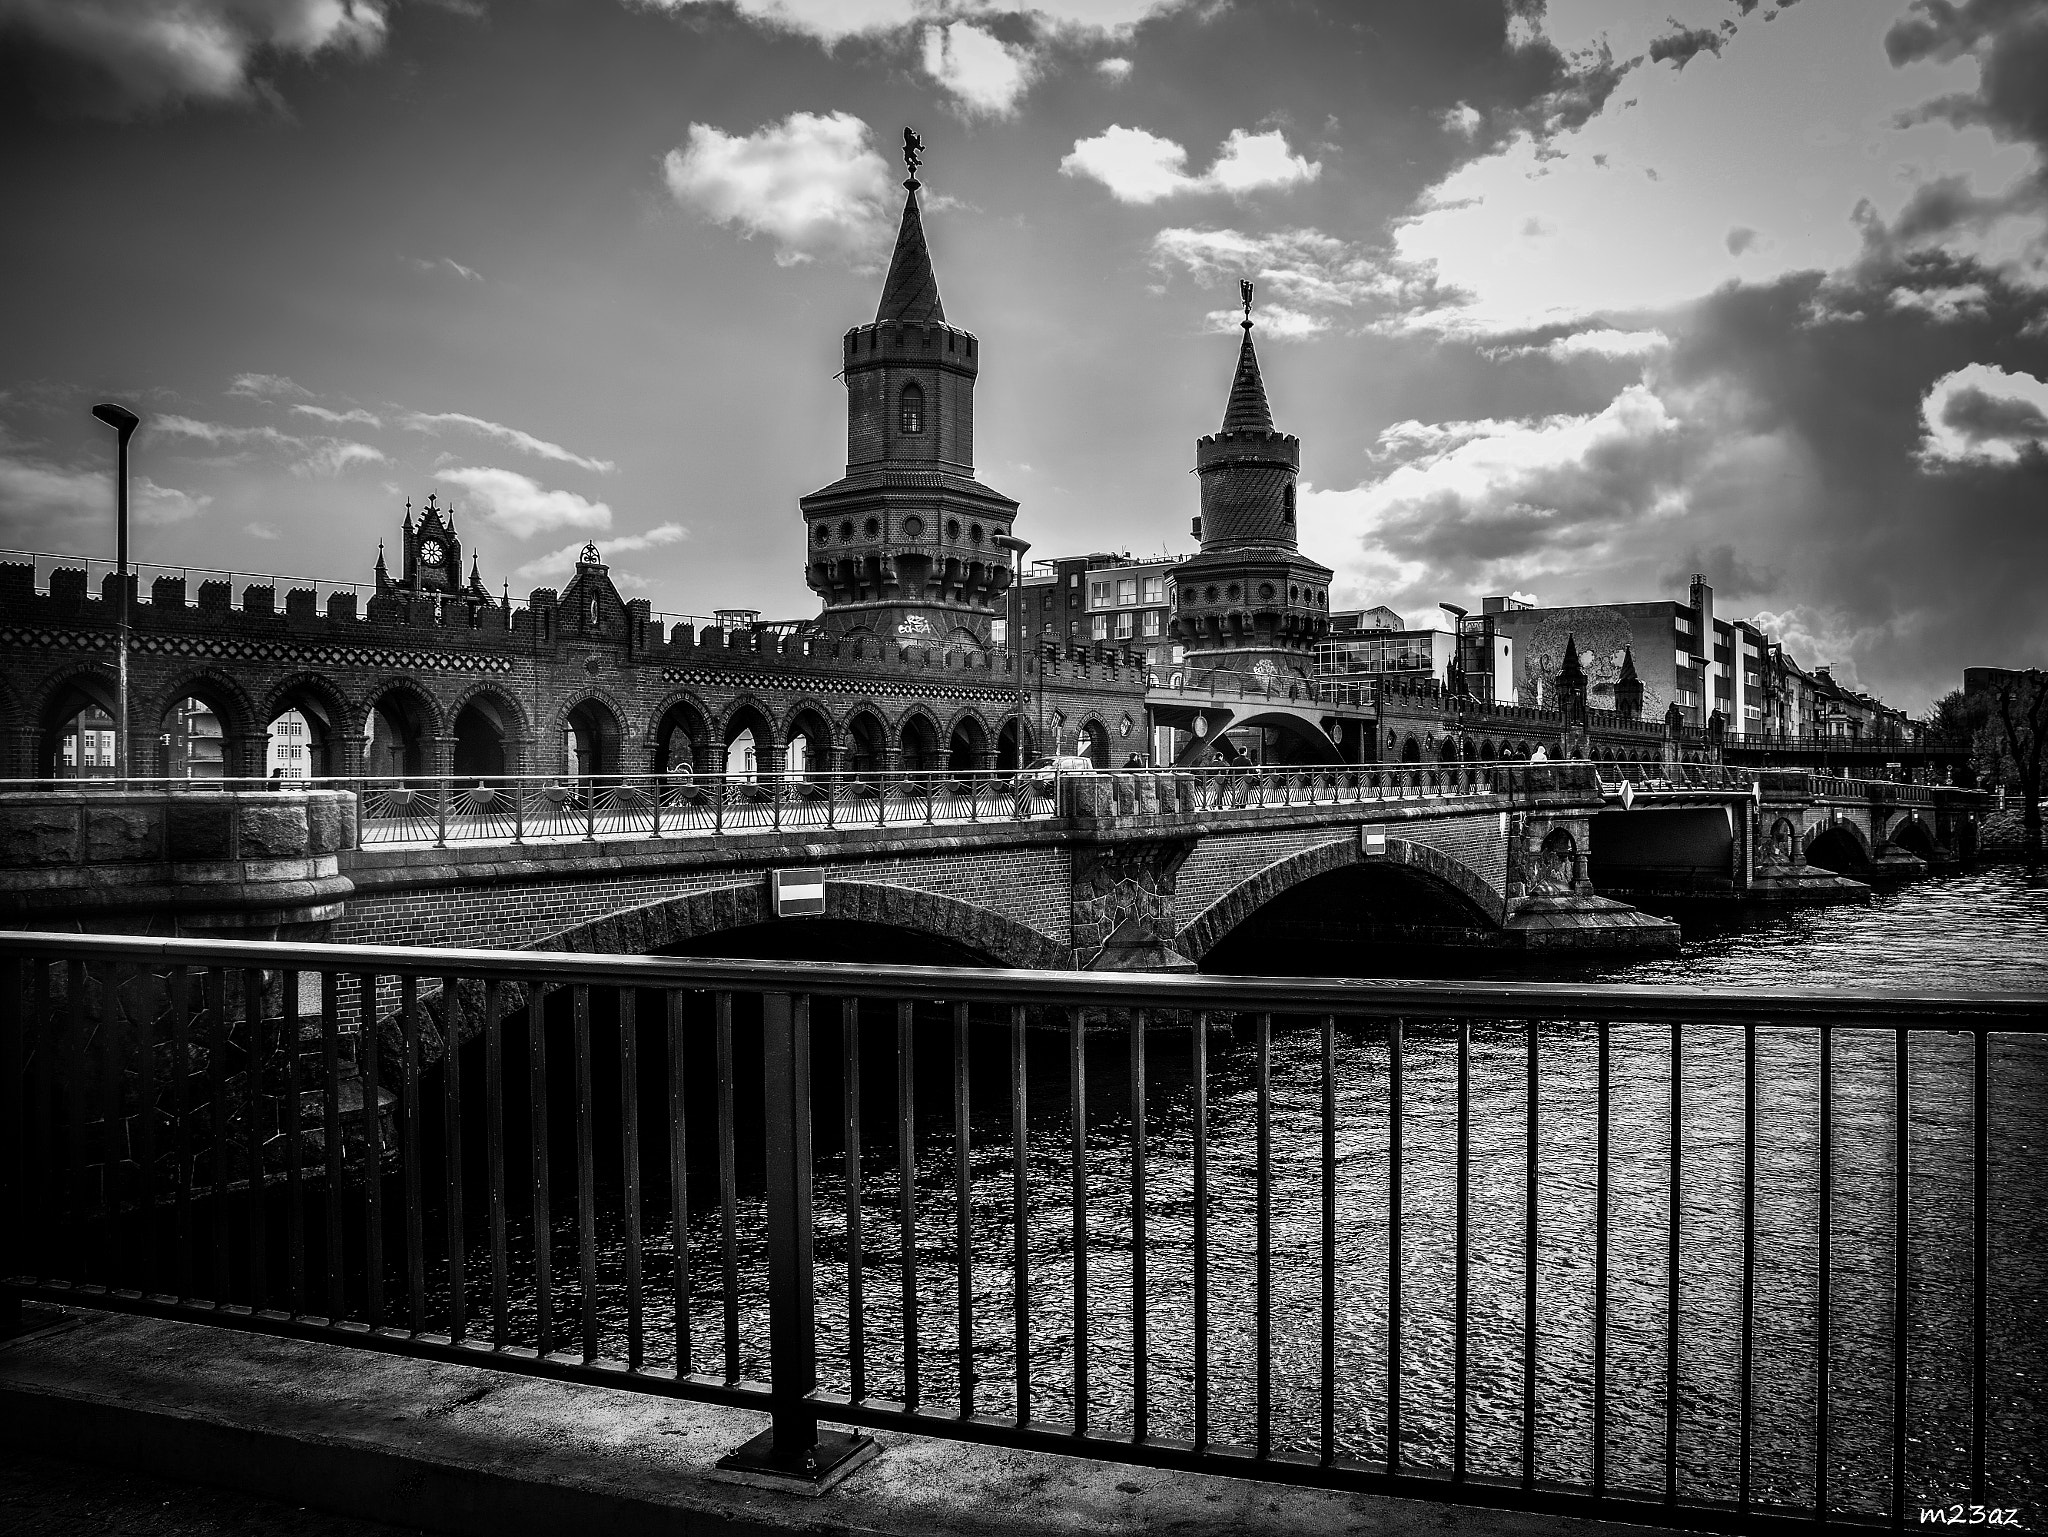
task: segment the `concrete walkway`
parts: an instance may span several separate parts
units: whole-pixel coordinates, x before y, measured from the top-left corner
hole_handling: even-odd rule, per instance
[[[882,1454],[824,1497],[802,1498],[713,1479],[714,1462],[764,1426],[766,1416],[618,1390],[558,1383],[502,1372],[117,1314],[71,1311],[50,1328],[0,1345],[0,1442],[27,1456],[11,1476],[63,1496],[62,1467],[36,1458],[95,1460],[135,1479],[224,1487],[310,1515],[286,1529],[328,1532],[327,1516],[478,1537],[600,1532],[606,1537],[739,1537],[743,1534],[887,1533],[905,1537],[1106,1537],[1117,1533],[1172,1532],[1182,1537],[1501,1533],[1541,1537],[1638,1532],[1641,1528],[1317,1491],[881,1432]],[[44,1510],[36,1532],[80,1531]]]

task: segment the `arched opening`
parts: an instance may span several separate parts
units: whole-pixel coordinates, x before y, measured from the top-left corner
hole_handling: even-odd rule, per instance
[[[887,734],[883,723],[871,713],[864,711],[850,718],[847,729],[848,740],[846,766],[848,771],[864,778],[877,777],[884,768]]]
[[[965,716],[955,726],[949,740],[947,766],[950,772],[958,774],[970,773],[984,768],[988,764],[987,734],[980,721],[972,716]]]
[[[904,769],[911,771],[930,771],[944,766],[940,756],[936,731],[931,721],[922,714],[914,713],[903,719],[899,733],[900,761]]]
[[[373,779],[401,779],[425,775],[428,767],[426,745],[430,724],[423,702],[408,691],[394,690],[378,698],[366,715],[364,735],[364,772]]]
[[[1086,757],[1097,770],[1107,770],[1110,766],[1110,745],[1108,732],[1101,722],[1091,718],[1082,724],[1079,733],[1078,746],[1080,755]]]
[[[317,780],[336,775],[342,770],[339,754],[341,731],[333,703],[310,689],[295,689],[278,701],[279,707],[267,725],[265,777],[283,781]]]
[[[36,774],[40,778],[62,779],[111,777],[115,772],[115,687],[111,676],[103,679],[96,674],[84,674],[67,681],[45,707],[38,736]],[[158,772],[149,758],[140,752],[151,744],[131,743],[135,771]]]
[[[917,435],[923,432],[925,419],[924,394],[919,384],[912,382],[903,387],[900,397],[899,429],[904,435]]]
[[[806,709],[799,712],[790,723],[785,743],[784,778],[799,779],[823,775],[831,769],[832,740],[829,724],[814,710]]]
[[[1028,729],[1019,718],[1014,716],[1005,719],[998,730],[995,763],[996,770],[1004,772],[1015,772],[1031,759]]]
[[[1419,743],[1416,737],[1410,733],[1404,740],[1401,751],[1401,761],[1411,763],[1420,762],[1422,756]]]
[[[1821,828],[1807,845],[1807,862],[1842,875],[1865,869],[1870,865],[1869,855],[1859,832],[1850,823],[1838,822]]]
[[[488,695],[480,695],[465,705],[456,717],[453,726],[454,739],[451,768],[454,779],[466,785],[502,778],[512,770],[510,742],[515,733],[504,702]]]
[[[1931,829],[1926,822],[1909,814],[1901,818],[1893,827],[1889,835],[1890,841],[1905,852],[1931,864],[1941,859],[1940,851]]]
[[[1483,739],[1479,744],[1478,755],[1479,761],[1488,762],[1496,760],[1496,748],[1491,738]]]
[[[766,719],[752,705],[742,705],[729,716],[724,727],[723,756],[723,772],[728,779],[750,782],[770,771],[773,736]]]
[[[620,766],[620,730],[617,718],[602,701],[593,698],[581,701],[568,712],[563,726],[563,751],[565,772],[579,778],[619,773]]]
[[[679,778],[704,772],[711,734],[702,712],[690,701],[678,701],[667,707],[655,725],[654,769],[657,774]]]
[[[224,704],[209,693],[196,692],[171,703],[157,723],[156,748],[157,773],[163,777],[191,781],[222,781],[239,773],[230,744],[233,717]],[[130,750],[138,767],[145,762],[142,742],[133,742]]]
[[[1202,970],[1213,974],[1432,975],[1456,969],[1444,959],[1446,952],[1492,946],[1495,936],[1490,919],[1450,884],[1411,865],[1376,860],[1346,865],[1303,880],[1247,915],[1198,958]]]

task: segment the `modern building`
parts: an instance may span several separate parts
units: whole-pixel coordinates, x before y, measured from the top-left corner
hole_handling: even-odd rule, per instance
[[[301,780],[314,777],[313,740],[309,723],[297,709],[285,712],[269,724],[266,757],[266,776],[288,780]]]
[[[225,735],[220,718],[213,708],[198,698],[188,697],[173,707],[166,718],[166,728],[159,738],[160,773],[163,777],[193,780],[216,780],[226,777]]]
[[[1455,692],[1469,692],[1485,702],[1512,695],[1512,642],[1506,637],[1468,635],[1469,615],[1450,604],[1439,605],[1438,623],[1426,628],[1411,626],[1403,616],[1386,607],[1335,612],[1330,617],[1330,633],[1317,645],[1316,675],[1323,679],[1382,678],[1404,682],[1431,680]]]
[[[106,710],[93,705],[79,713],[73,720],[62,738],[58,753],[60,778],[94,778],[111,777],[117,770],[114,719]]]
[[[1168,584],[1181,559],[1165,553],[1151,558],[1097,551],[1089,555],[1034,561],[1023,581],[1020,611],[1024,642],[1083,648],[1100,647],[1140,655],[1148,667],[1168,667],[1180,660],[1180,650],[1169,634]]]

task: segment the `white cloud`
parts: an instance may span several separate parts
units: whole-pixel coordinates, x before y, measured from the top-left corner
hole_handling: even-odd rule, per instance
[[[306,415],[336,425],[361,425],[380,429],[383,424],[380,418],[362,407],[339,412],[316,404],[299,403],[291,407],[294,413]]]
[[[30,457],[0,452],[0,519],[21,538],[31,529],[65,538],[79,536],[84,530],[111,531],[115,515],[115,488],[110,467],[79,468],[55,465]],[[204,512],[214,498],[191,494],[161,485],[146,476],[134,478],[132,506],[138,522],[159,526],[184,522]]]
[[[1591,357],[1613,360],[1642,358],[1668,349],[1671,339],[1660,330],[1624,331],[1608,327],[1600,327],[1557,337],[1547,342],[1512,345],[1483,349],[1490,357],[1503,358],[1541,354],[1557,361]]]
[[[1129,77],[1133,68],[1133,61],[1127,57],[1115,56],[1099,60],[1094,67],[1099,74],[1110,81],[1120,83]]]
[[[247,427],[202,421],[174,413],[164,413],[145,418],[144,427],[146,432],[191,438],[211,445],[261,443],[295,449],[306,448],[307,440],[283,432],[269,424]]]
[[[713,222],[738,228],[747,236],[766,235],[776,244],[776,261],[784,266],[823,255],[858,263],[886,251],[891,232],[887,205],[892,179],[888,166],[871,145],[868,125],[843,111],[822,115],[797,112],[742,137],[693,122],[686,144],[664,157],[664,176],[675,199]]]
[[[387,29],[386,0],[0,0],[0,19],[90,66],[76,73],[68,97],[51,105],[96,116],[127,117],[164,109],[184,101],[241,102],[257,99],[263,88],[255,78],[254,64],[266,56],[310,58],[328,51],[372,55],[382,46]]]
[[[1331,322],[1322,317],[1281,305],[1263,305],[1254,312],[1261,337],[1301,338],[1328,330]],[[1210,311],[1204,317],[1209,329],[1226,333],[1237,329],[1244,316],[1241,308]]]
[[[687,530],[677,522],[660,524],[642,534],[622,536],[604,541],[600,553],[608,564],[612,563],[617,555],[672,545],[688,538]],[[577,542],[540,556],[518,567],[512,574],[512,578],[526,583],[549,577],[565,577],[572,572],[584,546],[584,542]],[[614,573],[613,579],[616,585],[643,586],[646,582],[634,580],[631,575]]]
[[[1290,152],[1280,129],[1254,134],[1241,129],[1232,129],[1208,171],[1197,177],[1186,173],[1187,152],[1178,143],[1143,130],[1114,125],[1095,137],[1078,141],[1059,167],[1063,174],[1097,180],[1119,201],[1146,205],[1171,196],[1219,192],[1239,196],[1257,190],[1294,186],[1317,179],[1321,164]]]
[[[431,259],[427,259],[407,256],[403,258],[406,264],[420,271],[432,273],[448,273],[465,280],[482,281],[480,272],[447,256]]]
[[[266,541],[276,541],[283,537],[280,531],[271,525],[252,520],[244,525],[244,531],[249,537]]]
[[[431,434],[446,426],[466,428],[496,439],[537,457],[574,465],[596,473],[611,473],[617,468],[614,462],[585,457],[557,444],[509,426],[463,413],[425,413],[407,412],[400,424],[412,430]]]
[[[294,474],[333,477],[353,465],[389,462],[383,451],[369,444],[330,438],[317,443],[308,456],[293,466]]]
[[[2028,450],[2048,451],[2048,383],[2025,372],[2012,373],[1993,365],[1971,364],[1944,375],[1931,386],[1922,402],[1923,438],[1920,454],[1923,462],[1932,467],[1981,463],[2014,463]]]
[[[966,22],[952,22],[926,27],[923,37],[922,63],[927,75],[953,95],[969,115],[1007,116],[1015,111],[1017,103],[1029,86],[1039,66],[1032,50],[1004,43],[988,31]]]
[[[312,393],[285,376],[259,373],[242,373],[234,376],[226,394],[257,399],[285,398],[294,396],[311,398]]]
[[[1247,276],[1258,280],[1262,305],[1269,299],[1306,314],[1318,311],[1406,311],[1440,304],[1431,272],[1384,259],[1346,241],[1311,228],[1249,234],[1233,229],[1170,227],[1155,234],[1150,254],[1155,267],[1183,270],[1202,283]]]
[[[830,47],[850,37],[882,34],[908,27],[930,13],[932,7],[921,0],[729,0],[733,10],[746,19],[766,28],[810,37]],[[636,0],[649,8],[678,12],[710,9],[722,0]]]
[[[494,527],[519,539],[558,529],[609,530],[613,514],[607,503],[590,501],[572,492],[547,489],[525,475],[495,467],[465,467],[439,472],[438,480],[463,488],[481,505],[483,518]]]
[[[1467,103],[1461,101],[1444,113],[1441,120],[1447,131],[1453,132],[1468,140],[1475,138],[1484,120],[1482,114]]]

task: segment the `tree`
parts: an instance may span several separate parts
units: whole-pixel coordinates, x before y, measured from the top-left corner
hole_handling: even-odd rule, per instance
[[[2020,799],[2024,856],[2030,868],[2040,866],[2043,852],[2042,798],[2044,785],[2044,758],[2048,758],[2048,673],[2037,669],[1983,669],[1982,682],[1963,699],[1963,707],[1979,725],[1976,742],[1979,756],[1999,783],[2012,787]]]

